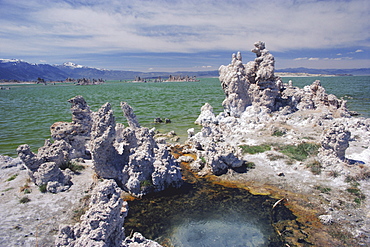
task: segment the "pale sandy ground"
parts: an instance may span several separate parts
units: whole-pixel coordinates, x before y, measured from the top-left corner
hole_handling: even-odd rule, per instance
[[[1,222],[0,227],[0,247],[17,246],[54,246],[55,236],[58,232],[60,223],[72,223],[71,219],[75,210],[80,208],[80,200],[88,194],[90,188],[93,183],[93,171],[90,163],[84,163],[86,169],[79,175],[75,175],[72,179],[73,184],[68,191],[56,194],[48,193],[41,193],[38,187],[31,182],[27,182],[28,176],[27,171],[22,168],[22,165],[15,167],[4,169],[0,169],[0,202],[1,206],[0,215]],[[26,194],[19,189],[26,184],[30,185],[31,194]],[[19,200],[26,195],[31,200],[27,203],[21,204]],[[15,174],[19,174],[13,181],[5,181],[10,177]]]

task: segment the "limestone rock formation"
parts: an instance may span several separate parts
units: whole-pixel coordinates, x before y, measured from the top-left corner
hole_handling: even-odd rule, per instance
[[[241,167],[245,162],[236,155],[237,151],[231,147],[221,146],[214,144],[207,146],[206,151],[198,151],[198,156],[201,157],[200,162],[202,162],[202,160],[206,161],[203,168],[199,172],[200,175],[205,175],[209,173],[209,172],[216,175],[220,175],[226,173],[229,169],[233,169]],[[198,169],[192,165],[193,170]]]
[[[77,84],[74,85],[96,85],[103,84],[105,81],[104,80],[100,78],[101,79],[94,79],[80,78],[81,79],[73,80],[74,79],[68,81],[73,81]]]
[[[114,116],[109,103],[107,103],[102,106],[94,116],[91,134],[91,140],[90,145],[94,169],[98,176],[103,178],[112,179],[110,178],[116,179],[122,168],[123,164],[118,164],[118,160],[120,159],[120,156],[115,148],[113,144],[116,138],[116,125]]]
[[[80,157],[85,158],[89,158],[88,145],[90,138],[91,129],[92,125],[92,116],[93,114],[90,109],[86,102],[82,96],[77,96],[68,100],[71,104],[72,118],[72,122],[57,122],[52,125],[50,129],[51,133],[51,137],[55,140],[64,140],[71,145],[72,150],[70,154],[71,158],[76,158]]]
[[[88,211],[79,219],[82,221],[74,225],[61,225],[55,243],[57,247],[65,246],[74,247],[100,246],[103,247],[127,247],[134,246],[157,247],[161,245],[153,241],[145,239],[140,233],[135,232],[132,237],[125,237],[123,224],[128,212],[128,204],[120,198],[122,190],[117,185],[114,180],[105,180],[98,183],[92,192]]]
[[[88,211],[81,217],[81,222],[73,226],[67,225],[61,225],[60,227],[58,236],[56,240],[56,246],[82,246],[122,246],[122,243],[125,237],[123,227],[124,219],[127,213],[127,203],[120,198],[121,190],[113,180],[105,180],[97,185],[95,189],[93,190]]]
[[[341,162],[345,162],[345,151],[349,146],[349,142],[351,135],[349,131],[345,129],[345,126],[339,123],[334,122],[330,128],[324,131],[321,136],[320,141],[321,139],[321,146],[318,156],[321,162],[327,166]]]
[[[67,101],[73,105],[71,105],[72,117],[72,122],[75,126],[74,130],[77,134],[87,136],[90,134],[91,128],[91,123],[92,113],[89,106],[88,106],[86,102],[82,96],[76,96],[72,98]]]
[[[217,123],[216,117],[215,116],[213,112],[213,107],[208,103],[204,103],[206,104],[201,107],[201,113],[195,122],[195,124],[204,125],[207,123]]]
[[[19,157],[15,158],[14,158],[7,156],[0,155],[0,169],[5,169],[13,167],[15,167],[19,166],[23,168],[23,164],[24,164],[20,158]]]
[[[270,88],[275,88],[275,84],[274,81],[278,78],[275,78],[274,71],[274,63],[275,63],[273,55],[265,48],[265,43],[261,41],[259,41],[254,43],[255,49],[254,47],[251,51],[256,54],[257,57],[254,61],[249,63],[249,67],[255,72],[255,81],[260,87],[265,88],[263,87]]]
[[[290,107],[290,113],[298,110],[311,110],[320,109],[328,112],[333,117],[349,117],[350,115],[346,106],[346,101],[338,99],[335,95],[325,93],[325,89],[319,80],[315,80],[311,85],[306,86],[302,89],[295,87],[291,87],[285,88],[281,95],[281,98],[277,100],[281,103],[277,107]]]
[[[141,128],[140,127],[140,125],[137,119],[135,114],[134,114],[133,110],[130,105],[125,102],[121,102],[121,108],[128,122],[129,127],[133,129]]]
[[[28,169],[30,177],[37,186],[46,185],[47,191],[54,193],[66,190],[71,186],[70,180],[72,172],[68,169],[63,171],[59,168],[64,166],[73,159],[78,158],[90,158],[88,144],[90,140],[92,121],[92,113],[82,96],[77,96],[69,100],[71,104],[72,118],[72,123],[64,122],[58,122],[53,124],[50,129],[52,137],[54,141],[53,144],[50,140],[46,140],[44,146],[39,149],[37,154],[33,153],[28,145],[20,145],[17,150],[19,156],[25,164]]]
[[[277,79],[274,74],[274,58],[265,47],[264,42],[259,41],[254,44],[255,48],[251,50],[256,54],[256,59],[246,64],[242,64],[242,57],[240,52],[232,55],[232,60],[231,64],[219,68],[220,75],[219,77],[221,84],[227,98],[222,102],[226,112],[231,116],[239,117],[242,112],[249,106],[253,105],[258,106],[263,106],[274,111],[275,99],[279,93],[279,90],[277,84]]]
[[[127,237],[124,242],[123,245],[125,247],[161,247],[161,245],[154,241],[150,240],[147,239],[137,232],[135,232],[132,237]]]
[[[295,140],[300,127],[315,129],[319,132],[331,125],[332,119],[350,116],[346,107],[346,102],[333,95],[327,94],[318,80],[303,88],[294,87],[283,83],[280,78],[274,75],[274,58],[266,48],[264,42],[255,42],[252,52],[256,54],[255,60],[243,65],[241,52],[232,55],[232,60],[229,65],[219,67],[219,79],[226,96],[223,102],[224,111],[215,116],[210,105],[206,103],[201,110],[201,114],[195,122],[203,126],[201,132],[195,134],[193,130],[188,131],[189,138],[188,143],[195,147],[193,151],[199,157],[190,165],[192,169],[202,174],[221,174],[231,169],[242,166],[243,162],[235,145],[245,142],[258,143],[263,142],[263,135],[273,136],[277,132],[284,135],[289,133],[290,138],[285,141],[294,144],[298,144],[298,138]],[[337,147],[324,144],[326,152],[331,152],[339,160],[344,159],[345,142],[340,145],[338,152],[334,151]],[[339,142],[344,142],[348,135],[344,134],[345,138]],[[253,141],[248,139],[250,137],[257,138]],[[231,158],[226,161],[225,157]],[[302,135],[307,133],[298,133]]]
[[[127,103],[122,102],[121,107],[130,126],[126,128],[122,125],[116,125],[112,110],[109,104],[105,104],[95,115],[92,130],[90,143],[93,163],[96,173],[103,178],[111,178],[116,180],[122,188],[136,196],[140,196],[153,191],[160,191],[170,186],[177,187],[182,184],[181,174],[179,165],[168,151],[165,144],[158,144],[155,140],[152,133],[148,128],[140,127],[136,117],[131,107]]]
[[[219,129],[216,127],[214,127],[218,125],[212,125],[208,126],[203,126],[202,131],[193,136],[189,137],[188,143],[191,143],[194,148],[192,150],[188,150],[188,152],[193,153],[199,158],[190,164],[191,169],[201,175],[213,174],[218,175],[224,174],[230,170],[234,170],[242,167],[246,163],[241,159],[241,155],[238,149],[235,148],[228,144],[223,137]]]
[[[37,154],[35,154],[31,151],[29,146],[25,144],[18,147],[17,151],[20,158],[24,163],[27,168],[30,177],[33,182],[38,186],[46,185],[46,189],[50,192],[55,193],[66,190],[71,186],[70,178],[71,179],[70,173],[73,173],[68,169],[62,171],[59,167],[69,161],[69,152],[71,149],[70,145],[63,140],[56,141],[52,144],[47,140],[44,146],[39,149]]]
[[[109,103],[104,104],[97,112],[92,112],[82,96],[77,96],[69,100],[72,105],[72,123],[58,122],[51,127],[51,135],[54,140],[54,144],[47,140],[44,146],[39,149],[38,154],[34,154],[27,145],[19,146],[18,151],[20,157],[26,165],[33,181],[38,185],[48,184],[49,192],[56,192],[68,189],[70,176],[68,170],[62,171],[58,168],[76,158],[92,158],[94,170],[100,178],[115,179],[122,188],[136,196],[141,196],[150,192],[163,190],[170,186],[178,187],[183,183],[179,165],[168,150],[165,143],[161,144],[156,142],[152,132],[147,128],[141,127],[131,107],[125,101],[120,104],[129,125],[126,129],[122,124],[116,124],[112,109]]]
[[[222,65],[219,69],[221,85],[225,93],[226,97],[223,103],[225,111],[229,116],[238,117],[250,106],[259,107],[264,107],[271,111],[275,111],[285,109],[289,113],[299,110],[316,109],[321,107],[325,108],[335,117],[348,117],[349,115],[345,100],[339,100],[336,96],[326,94],[324,89],[321,85],[320,81],[316,80],[313,84],[302,89],[290,86],[284,87],[280,78],[274,75],[274,57],[265,47],[265,43],[260,41],[254,44],[255,48],[251,50],[257,55],[256,59],[245,64],[242,63],[242,57],[240,52],[232,55],[232,63],[226,66]]]

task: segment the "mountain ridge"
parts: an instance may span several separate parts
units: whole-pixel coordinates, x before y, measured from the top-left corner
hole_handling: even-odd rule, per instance
[[[150,78],[167,77],[171,75],[183,76],[212,77],[218,77],[218,70],[206,71],[180,71],[171,73],[169,72],[144,72],[136,71],[114,70],[94,68],[76,64],[72,62],[67,62],[60,65],[41,64],[29,63],[25,61],[17,59],[0,59],[0,80],[36,81],[41,78],[47,81],[60,81],[65,80],[68,78],[91,78],[109,80],[127,80],[133,79],[138,76],[144,78]],[[311,74],[334,75],[370,75],[370,68],[348,69],[313,69],[300,67],[298,68],[289,68],[276,70],[277,73],[304,73]]]

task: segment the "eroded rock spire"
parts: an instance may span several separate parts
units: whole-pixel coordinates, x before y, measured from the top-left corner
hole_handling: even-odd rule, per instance
[[[266,107],[271,110],[274,110],[275,104],[275,100],[279,93],[274,72],[274,58],[265,47],[265,43],[260,41],[255,43],[255,48],[251,50],[257,55],[256,59],[246,64],[242,64],[242,56],[240,52],[232,55],[232,61],[230,65],[220,67],[219,70],[220,75],[219,78],[226,97],[223,103],[225,110],[229,115],[237,117],[249,106],[253,105]]]

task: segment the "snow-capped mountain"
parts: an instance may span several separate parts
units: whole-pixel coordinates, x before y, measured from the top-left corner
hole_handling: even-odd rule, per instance
[[[0,59],[0,79],[26,81],[36,81],[39,77],[47,81],[60,81],[69,78],[77,79],[82,78],[113,80],[120,80],[133,79],[138,76],[144,78],[168,77],[171,73],[163,72],[149,72],[149,73],[133,71],[124,71],[93,68],[81,65],[71,62],[66,62],[61,65],[37,64],[33,64],[17,59]],[[218,76],[218,70],[213,71],[191,72],[176,72],[177,75],[184,75],[202,77],[211,77]]]
[[[12,80],[31,81],[39,79],[37,78],[42,78],[46,80],[64,80],[66,75],[56,67],[46,64],[33,64],[17,59],[0,59],[0,79]]]
[[[68,78],[72,78],[76,79],[83,78],[89,78],[111,80],[132,79],[136,76],[141,76],[144,74],[140,72],[128,71],[108,70],[98,69],[76,64],[72,62],[67,62],[60,65],[38,64],[33,64],[17,59],[0,59],[0,79],[26,81],[36,81],[39,77],[47,81],[57,81],[64,80]]]

